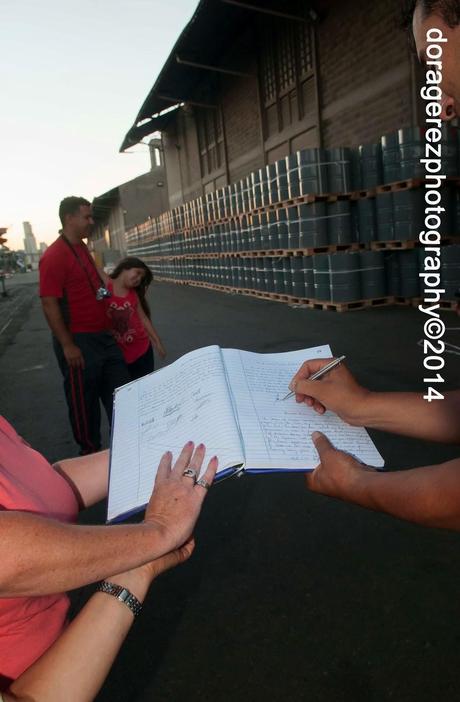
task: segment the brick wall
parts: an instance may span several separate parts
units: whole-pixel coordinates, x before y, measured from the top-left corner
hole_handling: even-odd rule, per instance
[[[221,102],[222,106],[227,148],[228,167],[230,182],[235,181],[252,171],[262,166],[264,161],[257,82],[257,77],[248,77],[226,76],[222,83]],[[257,64],[254,56],[252,60],[238,66],[239,70],[256,75],[257,71]]]
[[[409,48],[406,35],[401,29],[401,2],[397,0],[380,0],[376,3],[365,0],[344,0],[330,3],[326,17],[319,26],[317,35],[321,108],[324,145],[328,147],[343,145],[352,145],[375,140],[384,133],[412,124],[412,91]]]

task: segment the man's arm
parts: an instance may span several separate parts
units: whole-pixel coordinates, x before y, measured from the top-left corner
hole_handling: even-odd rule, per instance
[[[108,485],[109,450],[105,450],[97,453],[75,458],[62,460],[54,464],[53,467],[70,485],[75,493],[81,509],[88,507],[107,497]]]
[[[322,359],[305,362],[296,374],[290,384],[291,389],[295,389],[297,402],[303,402],[322,415],[326,408],[336,413],[346,422],[355,426],[363,426],[412,437],[447,443],[460,443],[460,391],[447,392],[444,400],[430,402],[424,401],[422,393],[382,392],[372,392],[359,385],[349,370],[342,364],[316,382],[308,380],[310,375],[328,363],[332,359]]]
[[[396,472],[379,472],[362,465],[347,453],[335,449],[321,432],[314,432],[313,439],[320,457],[320,465],[311,473],[306,475],[307,485],[313,491],[370,509],[388,514],[398,518],[425,526],[456,530],[460,530],[460,458],[437,465],[427,466]]]
[[[48,324],[53,334],[61,345],[66,359],[69,366],[77,368],[79,367],[84,368],[84,361],[82,353],[79,347],[75,344],[71,333],[64,321],[57,297],[41,297],[43,311]]]
[[[405,393],[401,392],[385,393],[374,392],[370,393],[363,407],[363,425],[368,427],[415,438],[446,443],[460,443],[460,390],[447,392],[443,400],[428,402],[423,399],[423,393]]]

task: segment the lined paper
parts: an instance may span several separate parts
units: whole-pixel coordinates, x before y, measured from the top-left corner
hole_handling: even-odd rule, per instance
[[[299,470],[313,469],[319,462],[318,455],[311,439],[311,433],[316,430],[326,434],[335,447],[352,453],[364,463],[378,467],[383,466],[383,460],[365,429],[348,425],[330,411],[320,416],[312,409],[303,404],[297,404],[294,396],[285,400],[281,400],[289,391],[288,384],[303,362],[315,358],[326,358],[332,356],[330,347],[326,345],[300,351],[275,354],[259,354],[233,349],[223,349],[222,353],[225,363],[229,386],[233,395],[233,401],[245,450],[245,471],[284,469]]]
[[[190,440],[204,443],[207,448],[204,467],[213,455],[219,456],[219,471],[243,462],[244,455],[227,385],[221,350],[218,346],[209,346],[189,353],[159,371],[118,389],[115,396],[108,508],[108,520],[146,505],[150,497],[159,460],[165,451],[171,450],[175,459],[185,443]]]

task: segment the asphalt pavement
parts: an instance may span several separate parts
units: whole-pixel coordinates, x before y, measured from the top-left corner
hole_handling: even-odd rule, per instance
[[[247,476],[212,488],[196,531],[197,548],[191,561],[156,581],[99,698],[99,702],[208,702],[435,702],[457,700],[460,695],[460,597],[460,535],[420,527],[306,492],[302,475]],[[423,317],[416,309],[388,307],[341,314],[292,308],[282,304],[167,284],[154,284],[150,297],[153,319],[168,349],[167,363],[192,349],[213,343],[260,352],[278,352],[329,343],[336,354],[347,354],[347,363],[364,386],[382,390],[416,390],[421,389]],[[37,296],[36,274],[26,274],[7,281],[10,298],[0,298],[0,411],[32,445],[52,461],[78,453],[69,428],[61,380]],[[459,449],[371,432],[390,470],[439,462],[458,455]],[[460,355],[446,354],[448,387],[458,386]],[[445,313],[448,342],[460,346],[460,321],[451,313]],[[81,514],[82,523],[103,523],[105,512],[103,504]],[[73,594],[74,610],[82,605],[90,589]]]

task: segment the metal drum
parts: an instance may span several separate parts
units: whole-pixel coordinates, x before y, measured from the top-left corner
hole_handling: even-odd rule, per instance
[[[274,291],[280,294],[284,294],[285,290],[284,275],[284,265],[283,258],[274,258],[273,261],[274,287]]]
[[[420,159],[424,157],[425,153],[425,129],[420,127],[410,127],[398,130],[398,137],[401,162],[401,179],[422,178],[426,175],[424,165],[420,163]]]
[[[441,131],[442,136],[441,141],[442,165],[442,173],[448,176],[459,176],[458,161],[457,135],[459,130],[449,124],[442,124]]]
[[[286,164],[288,180],[288,197],[292,199],[300,196],[300,176],[299,169],[298,152],[297,152],[286,157]]]
[[[359,256],[361,272],[361,287],[362,299],[373,299],[385,297],[386,292],[385,260],[383,251],[360,251]]]
[[[270,186],[268,178],[267,169],[268,168],[264,167],[259,170],[259,174],[261,186],[261,190],[262,206],[265,207],[270,204]]]
[[[300,297],[302,298],[306,297],[305,285],[304,264],[303,257],[298,256],[294,256],[290,258],[291,271],[292,287],[292,295],[296,297]]]
[[[411,240],[418,239],[420,232],[423,228],[424,212],[424,194],[422,189],[418,189],[397,191],[392,194],[394,213],[394,239],[398,241]]]
[[[251,174],[252,193],[253,207],[255,209],[262,207],[262,192],[261,175],[261,171],[257,170]]]
[[[373,143],[371,144],[364,144],[359,146],[360,159],[361,163],[362,185],[362,189],[370,189],[382,184],[384,182],[382,152],[382,147],[381,143]]]
[[[277,180],[278,190],[278,195],[279,201],[286,201],[289,197],[288,178],[287,169],[286,158],[277,161],[275,165],[276,165]]]
[[[261,242],[261,230],[260,215],[255,213],[252,217],[252,250],[258,251],[262,249]]]
[[[268,213],[263,210],[260,214],[261,239],[261,250],[265,250],[269,249],[269,243],[270,241],[269,236],[268,217]]]
[[[249,229],[248,216],[243,214],[240,220],[241,232],[241,246],[240,250],[244,252],[249,250]]]
[[[378,241],[389,241],[394,240],[394,213],[392,192],[386,193],[378,193],[375,199],[376,207],[377,231]]]
[[[256,258],[256,289],[260,291],[265,292],[267,288],[266,287],[265,269],[264,262],[264,258]]]
[[[348,244],[352,242],[352,238],[351,205],[349,200],[343,200],[327,204],[327,216],[328,240],[329,244]]]
[[[385,266],[386,288],[387,295],[390,296],[401,297],[401,286],[400,281],[401,277],[399,259],[399,252],[387,251],[389,252],[385,252]]]
[[[393,132],[381,137],[382,153],[383,171],[384,183],[392,183],[401,180],[401,168],[398,132]]]
[[[359,252],[340,252],[329,255],[330,282],[331,302],[350,302],[362,299],[361,296],[361,277]]]
[[[287,295],[293,295],[293,281],[291,265],[291,257],[283,257],[284,281],[284,293]]]
[[[273,265],[273,259],[269,257],[266,257],[263,259],[264,263],[265,280],[266,288],[267,292],[274,292],[275,290],[274,272]]]
[[[441,287],[445,289],[444,299],[451,300],[455,300],[455,293],[460,286],[460,245],[451,245],[442,247],[441,252]]]
[[[313,256],[302,257],[303,265],[303,269],[305,281],[305,294],[306,298],[310,299],[314,299],[315,293],[314,273],[313,268]]]
[[[266,175],[268,183],[269,191],[269,200],[270,204],[278,203],[279,199],[278,184],[277,171],[276,164],[270,164],[266,166]]]
[[[268,249],[275,250],[279,248],[278,225],[278,223],[276,211],[268,211]]]
[[[351,170],[352,190],[361,190],[363,186],[362,183],[362,170],[361,163],[360,152],[358,147],[350,149],[350,166]]]
[[[307,248],[327,246],[329,242],[328,239],[327,214],[326,203],[318,203],[305,204],[299,205],[299,248]]]
[[[329,266],[329,254],[317,254],[312,257],[313,261],[314,291],[314,299],[321,301],[331,301],[330,273]]]
[[[327,171],[327,175],[329,192],[334,193],[346,193],[352,191],[351,162],[351,150],[348,148],[341,147],[337,148],[326,149]]]
[[[377,240],[376,204],[374,198],[366,198],[357,200],[358,228],[358,234],[357,241],[364,243]]]
[[[277,210],[278,232],[278,248],[283,249],[287,249],[289,245],[289,235],[287,213],[287,208],[281,208]]]
[[[419,254],[416,248],[411,250],[398,252],[399,257],[400,275],[400,284],[401,296],[410,298],[419,296],[420,292],[419,263]]]
[[[327,169],[326,160],[327,162],[326,154],[324,149],[314,148],[316,149],[307,149],[303,150],[298,153],[299,167],[300,195],[312,194],[323,194],[328,192]]]
[[[299,206],[291,206],[287,208],[288,224],[288,249],[295,249],[299,248],[299,233],[300,229],[299,216]]]

